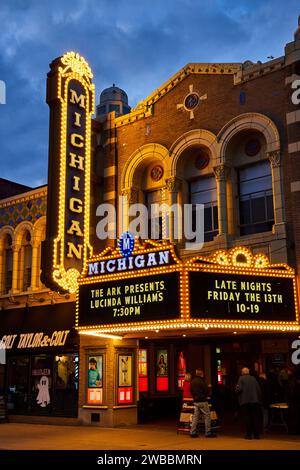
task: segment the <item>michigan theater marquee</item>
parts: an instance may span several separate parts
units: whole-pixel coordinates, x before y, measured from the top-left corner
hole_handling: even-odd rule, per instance
[[[240,366],[249,365],[258,372],[274,366],[288,364],[287,347],[288,337],[299,333],[299,322],[295,270],[287,264],[288,254],[283,205],[279,131],[271,119],[249,108],[241,80],[248,80],[245,69],[239,64],[189,64],[135,109],[125,115],[108,112],[102,116],[100,112],[105,106],[98,107],[97,119],[92,119],[94,108],[93,75],[87,61],[77,53],[69,52],[51,63],[47,83],[47,100],[50,110],[50,127],[46,238],[42,248],[42,282],[51,289],[70,296],[76,306],[75,327],[80,334],[78,416],[81,423],[112,427],[120,423],[133,424],[144,417],[147,401],[166,400],[160,410],[180,397],[185,373],[202,366],[212,384],[230,386],[238,375]],[[149,200],[173,203],[183,201],[188,189],[196,198],[203,178],[217,202],[210,213],[216,225],[210,227],[208,243],[193,256],[172,240],[157,241],[136,239],[128,231],[116,241],[96,240],[94,225],[97,204],[110,202],[118,211],[118,195],[126,196],[124,212],[128,214],[129,204]],[[268,219],[258,235],[244,223],[234,227],[236,209],[237,178],[231,176],[235,170],[243,179],[248,177],[244,170],[261,164],[268,184],[277,184],[276,189],[264,189]],[[243,153],[240,168],[227,169],[227,147]],[[127,98],[126,93],[113,85],[103,96],[121,96],[123,106]],[[224,97],[224,86],[232,105],[228,109],[224,106],[221,114],[218,102]],[[206,120],[210,112],[219,119],[214,128]],[[170,126],[162,109],[169,109],[174,125]],[[44,329],[42,338],[50,338],[53,331]],[[221,95],[215,104],[211,88]],[[260,84],[265,80],[263,68],[259,76]],[[1,338],[0,348],[11,340]],[[153,142],[156,135],[164,135],[161,141]],[[253,94],[255,95],[256,79],[252,77]],[[116,110],[117,103],[112,98],[111,109]],[[236,92],[241,87],[239,101]]]

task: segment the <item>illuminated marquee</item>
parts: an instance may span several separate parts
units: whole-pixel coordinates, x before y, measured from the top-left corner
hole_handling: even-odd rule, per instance
[[[158,329],[217,328],[244,329],[252,330],[299,331],[295,275],[294,270],[285,264],[270,264],[268,259],[264,254],[253,255],[247,247],[237,247],[227,251],[219,251],[208,257],[195,257],[185,262],[176,257],[173,246],[165,242],[148,241],[143,244],[137,243],[132,254],[128,258],[122,257],[120,250],[109,248],[88,262],[83,276],[79,283],[79,291],[77,299],[76,327],[80,330],[92,330],[97,333],[115,333]],[[169,264],[159,264],[160,254],[169,252]],[[142,261],[141,269],[135,269],[133,261],[138,255]],[[150,254],[155,262],[147,264]]]
[[[90,197],[91,126],[91,117],[94,111],[94,86],[91,81],[93,75],[86,61],[78,54],[70,52],[52,62],[47,84],[47,101],[50,107],[49,174],[47,212],[47,233],[43,248],[42,275],[43,281],[48,287],[64,291],[76,292],[78,286],[77,281],[82,271],[88,257],[92,256],[92,248],[89,241]],[[48,254],[52,253],[52,259]]]

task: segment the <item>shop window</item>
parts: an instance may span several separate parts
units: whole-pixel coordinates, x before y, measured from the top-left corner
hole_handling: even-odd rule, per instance
[[[8,411],[15,412],[23,412],[27,411],[28,407],[29,398],[28,394],[29,372],[29,356],[17,356],[15,357],[9,357],[7,361],[7,407]]]
[[[78,354],[69,354],[67,355],[63,355],[55,356],[54,377],[54,392],[53,407],[55,410],[56,414],[76,414],[77,408],[78,375]]]
[[[157,190],[153,191],[145,192],[145,204],[147,209],[148,217],[148,238],[157,239],[162,239],[162,213],[156,210],[155,208],[161,205],[161,190]]]
[[[10,235],[7,235],[5,239],[4,250],[4,275],[3,292],[4,294],[8,294],[12,287],[12,282],[13,260],[12,239]]]
[[[156,390],[159,392],[169,391],[169,382],[168,369],[169,371],[168,362],[168,351],[164,349],[158,349],[157,352],[156,373]]]
[[[238,176],[239,184],[239,199],[240,221],[240,235],[246,235],[264,232],[271,231],[274,223],[273,195],[272,188],[271,168],[269,162],[265,161],[239,170]]]
[[[87,403],[91,405],[98,405],[103,403],[103,355],[94,355],[92,356],[88,356],[88,376],[87,399]]]
[[[218,217],[217,196],[216,181],[214,177],[202,177],[190,182],[189,186],[190,204],[192,204],[192,230],[196,231],[196,204],[200,204],[204,205],[204,242],[212,241],[214,237],[218,234]]]
[[[126,354],[119,354],[118,357],[118,404],[129,404],[133,403],[133,395],[132,376],[133,372],[132,365],[132,355]]]
[[[139,392],[148,392],[149,387],[148,384],[148,358],[147,360],[148,351],[145,349],[139,349],[138,352],[138,364],[139,384]]]

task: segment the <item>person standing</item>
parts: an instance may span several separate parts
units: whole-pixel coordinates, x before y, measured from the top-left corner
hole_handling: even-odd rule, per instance
[[[191,389],[191,383],[192,377],[190,373],[186,373],[185,376],[183,384],[183,399],[187,399],[186,398],[190,399],[192,398]]]
[[[249,368],[244,367],[241,372],[236,388],[236,392],[238,393],[239,403],[243,411],[245,422],[245,426],[246,430],[245,435],[245,439],[252,439],[252,435],[256,439],[260,438],[259,432],[260,422],[260,410],[261,392],[260,387],[257,381],[254,377],[249,374]]]
[[[205,415],[204,416],[205,430],[205,437],[216,437],[216,434],[211,432],[211,425],[210,410],[209,405],[207,400],[208,394],[208,386],[204,378],[204,373],[202,369],[196,369],[196,377],[193,378],[191,382],[191,393],[193,398],[194,404],[194,412],[193,416],[191,429],[190,433],[190,437],[198,437],[197,428],[200,418],[201,414]]]

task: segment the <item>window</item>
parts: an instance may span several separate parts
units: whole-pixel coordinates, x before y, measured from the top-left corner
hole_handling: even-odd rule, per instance
[[[127,114],[130,113],[131,109],[130,107],[123,105],[123,114]]]
[[[272,226],[274,223],[273,199],[272,186],[271,169],[268,161],[240,169],[238,174],[239,186],[239,199],[240,221],[240,235],[246,235],[268,231],[272,230]]]
[[[21,254],[21,267],[23,264],[23,277],[21,280],[21,289],[24,291],[28,290],[31,284],[31,276],[32,254],[32,248],[30,242],[31,238],[30,234],[27,230],[23,237],[22,243]]]
[[[121,112],[120,111],[120,105],[114,104],[110,104],[109,107],[109,112],[115,111],[117,113]]]
[[[106,106],[104,105],[100,105],[102,106],[98,106],[97,109],[97,113],[98,115],[102,115],[106,113]]]
[[[162,239],[162,213],[155,213],[153,205],[156,204],[161,205],[161,190],[155,190],[150,192],[146,192],[145,199],[146,199],[145,203],[147,208],[148,214],[148,238]]]
[[[4,281],[3,290],[4,294],[8,294],[12,287],[12,276],[13,258],[12,243],[12,239],[10,235],[7,235],[5,240],[4,257],[5,257],[4,264]]]
[[[211,241],[218,233],[218,215],[217,198],[216,181],[214,177],[205,177],[190,182],[190,202],[192,205],[192,230],[195,231],[196,227],[196,221],[195,214],[196,216],[195,204],[204,204],[204,242]]]

